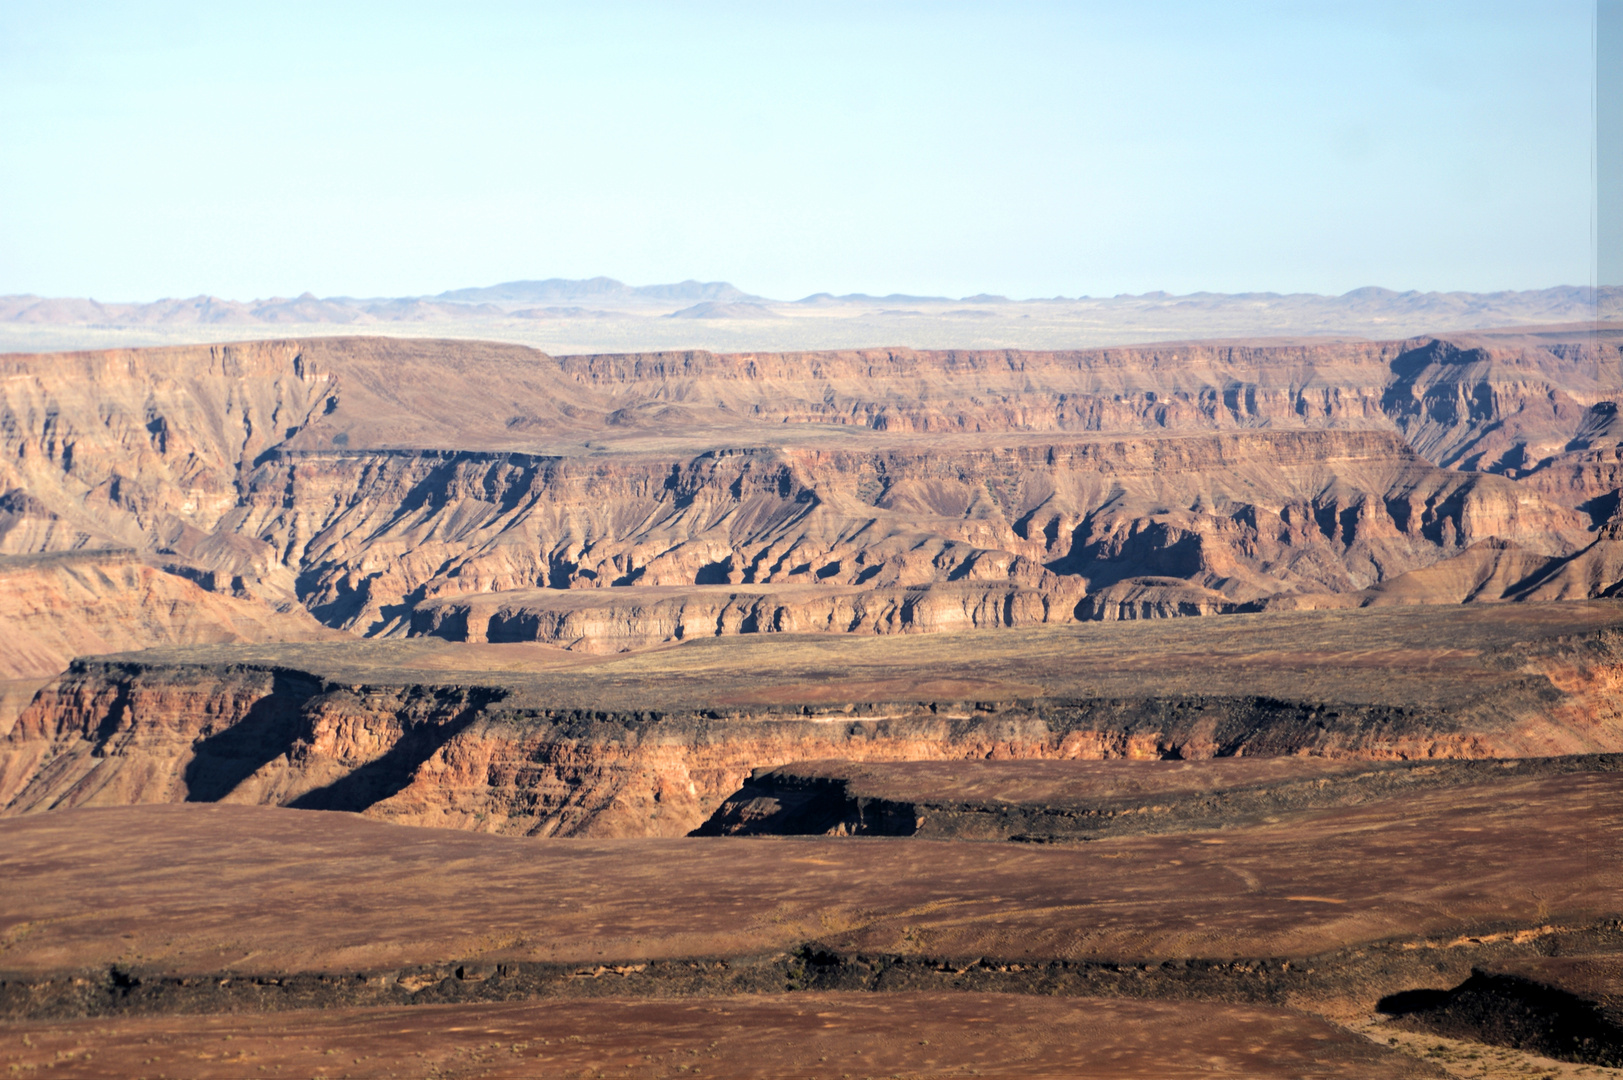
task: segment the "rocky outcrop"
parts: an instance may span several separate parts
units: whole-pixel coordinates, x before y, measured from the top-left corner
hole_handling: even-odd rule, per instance
[[[198,801],[240,801],[358,810],[387,795],[417,763],[464,726],[483,705],[502,696],[499,690],[433,686],[381,692],[332,686],[305,672],[262,667],[221,668],[180,665],[154,669],[139,665],[87,665],[80,661],[59,681],[43,689],[16,722],[0,764],[0,796],[20,812],[81,806]]]
[[[619,652],[668,642],[744,633],[920,633],[1070,621],[1082,586],[1051,578],[1046,590],[1013,584],[951,583],[867,589],[803,585],[653,587],[583,591],[517,590],[424,601],[412,611],[409,632],[469,642],[541,642],[589,652]]]
[[[1543,1056],[1613,1068],[1623,1066],[1623,958],[1604,954],[1532,958],[1473,969],[1468,979],[1450,989],[1416,989],[1389,995],[1379,1002],[1379,1011],[1396,1019],[1403,1026],[1430,1033],[1520,1048]]]
[[[1099,621],[1131,620],[1219,614],[1234,610],[1235,602],[1221,592],[1195,585],[1176,578],[1147,576],[1126,578],[1087,596],[1076,608],[1078,618]]]

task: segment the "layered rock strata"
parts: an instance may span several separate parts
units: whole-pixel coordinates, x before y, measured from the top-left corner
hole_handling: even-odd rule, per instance
[[[1279,606],[1602,596],[1623,578],[1609,523],[1619,510],[1618,346],[1609,339],[1557,334],[1524,340],[1457,338],[1384,343],[1180,344],[1063,353],[876,350],[825,353],[553,357],[512,345],[355,338],[0,358],[0,553],[127,549],[193,585],[282,612],[301,607],[329,627],[371,636],[431,633],[487,640],[533,639],[601,650],[688,635],[815,627],[860,633],[1215,613]],[[769,602],[702,590],[771,585]],[[679,601],[636,594],[649,587],[692,591]],[[1484,549],[1522,552],[1484,569]]]
[[[214,571],[193,575],[127,549],[93,549],[0,558],[0,680],[41,680],[62,671],[74,656],[174,644],[269,641],[306,641],[336,636],[300,606],[278,611],[245,589],[239,577],[234,584],[218,580]]]
[[[1623,751],[1616,687],[1623,668],[1623,614],[1615,603],[1520,606],[1518,621],[1467,608],[1448,621],[1405,610],[1235,616],[1202,637],[1159,627],[1019,629],[984,645],[976,634],[866,638],[805,635],[709,640],[627,657],[580,657],[536,646],[415,643],[211,648],[82,661],[38,694],[6,739],[0,759],[0,802],[8,813],[147,802],[226,801],[354,811],[398,822],[537,835],[682,835],[700,826],[759,769],[814,759],[869,761],[1196,759],[1286,755],[1389,760],[1544,756]],[[491,650],[484,670],[446,668],[478,649]],[[1444,650],[1422,645],[1440,634],[1451,642]]]

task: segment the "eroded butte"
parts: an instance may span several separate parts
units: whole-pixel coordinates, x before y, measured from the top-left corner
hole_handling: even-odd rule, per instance
[[[1623,1065],[1619,999],[1623,719],[1623,440],[1618,329],[1558,328],[1386,342],[1201,342],[1073,352],[865,351],[555,357],[511,345],[354,337],[0,358],[0,1015],[14,1072],[60,1066],[75,1074],[598,1075],[1551,1076]]]

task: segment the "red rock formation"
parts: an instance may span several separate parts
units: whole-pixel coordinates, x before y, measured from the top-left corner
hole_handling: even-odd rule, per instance
[[[455,662],[458,646],[411,642],[385,647],[343,642],[311,656],[353,657],[381,674],[377,682],[306,660],[232,660],[232,653],[203,649],[78,664],[37,696],[0,747],[0,806],[5,814],[141,802],[227,801],[355,811],[406,823],[543,835],[679,835],[695,828],[756,769],[824,757],[866,761],[1163,758],[1301,754],[1366,759],[1522,757],[1617,751],[1623,747],[1623,645],[1615,603],[1519,606],[1521,623],[1481,609],[1448,622],[1405,610],[1235,617],[1198,634],[1076,627],[1012,633],[982,647],[976,635],[942,635],[933,646],[892,639],[784,637],[747,648],[737,639],[619,660],[587,657],[539,674],[534,664],[474,671],[393,668],[387,657],[437,655]],[[790,668],[780,686],[771,681],[773,666]],[[1324,641],[1344,642],[1342,653],[1323,653]]]
[[[217,591],[202,586],[220,584],[212,571],[201,575],[203,583],[142,561],[130,550],[91,550],[33,556],[0,556],[0,668],[0,680],[44,679],[63,670],[74,656],[138,649],[156,645],[264,641],[303,641],[333,636],[300,607],[281,613],[242,589]]]
[[[1177,344],[1068,353],[864,351],[805,354],[677,354],[553,358],[513,345],[349,339],[0,358],[0,550],[23,553],[123,544],[281,609],[299,604],[329,626],[368,635],[432,632],[469,636],[507,635],[577,643],[596,625],[621,645],[677,638],[716,617],[718,631],[815,626],[864,630],[1206,613],[1269,606],[1324,606],[1450,559],[1489,539],[1529,550],[1528,577],[1502,583],[1503,598],[1604,594],[1618,579],[1595,531],[1618,511],[1617,346],[1574,339],[1500,342],[1467,339],[1309,345]],[[639,587],[774,586],[782,600],[749,612],[691,590],[677,612]],[[1452,602],[1463,567],[1380,594]],[[910,587],[927,587],[926,618],[904,613]],[[573,599],[581,588],[607,589],[621,599]],[[944,585],[984,585],[979,601]],[[789,601],[786,586],[826,590]],[[1586,550],[1567,570],[1543,571]]]

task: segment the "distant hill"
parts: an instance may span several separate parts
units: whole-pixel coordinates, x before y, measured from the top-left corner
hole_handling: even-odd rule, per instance
[[[726,319],[777,318],[781,316],[768,305],[757,302],[724,302],[705,301],[671,313],[666,318]]]
[[[924,296],[896,293],[880,296],[858,293],[836,296],[826,292],[820,292],[803,298],[795,303],[802,305],[819,305],[861,303],[945,303],[960,302],[944,296]],[[1009,302],[1003,297],[991,297],[986,294],[980,294],[973,297],[966,297],[962,302],[974,302],[984,300],[996,300],[1002,302]]]
[[[431,296],[389,298],[317,297],[307,292],[295,298],[273,298],[244,302],[203,295],[182,299],[167,298],[147,303],[104,302],[81,298],[50,298],[27,294],[0,297],[0,322],[43,325],[128,327],[198,324],[349,324],[462,320],[495,317],[534,317],[534,308],[562,304],[567,309],[552,313],[553,317],[587,313],[578,302],[591,301],[593,315],[604,315],[603,307],[641,309],[648,314],[665,314],[673,308],[704,304],[759,303],[763,300],[724,282],[689,281],[633,287],[609,277],[579,280],[559,279],[509,282],[491,286],[458,289]]]

